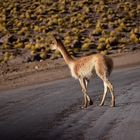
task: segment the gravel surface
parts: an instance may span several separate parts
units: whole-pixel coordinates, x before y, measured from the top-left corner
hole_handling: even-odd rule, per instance
[[[135,67],[128,68],[118,69],[113,72],[110,79],[114,83],[116,96],[116,102],[117,106],[112,109],[110,106],[111,97],[109,93],[106,99],[105,106],[101,107],[98,106],[100,102],[103,90],[103,86],[101,80],[96,77],[90,83],[88,88],[89,94],[93,100],[94,104],[86,109],[80,109],[83,97],[81,91],[80,86],[77,81],[71,78],[67,78],[62,80],[31,86],[19,88],[0,92],[0,140],[16,140],[14,139],[22,140],[87,140],[125,140],[123,139],[132,140],[140,140],[140,93],[139,95],[140,87],[140,64]]]

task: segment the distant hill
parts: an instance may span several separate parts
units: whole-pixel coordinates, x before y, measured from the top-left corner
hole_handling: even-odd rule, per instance
[[[18,50],[28,49],[33,62],[37,58],[37,60],[43,59],[44,60],[50,58],[52,59],[61,57],[60,53],[56,51],[52,53],[49,47],[50,41],[50,34],[55,33],[61,35],[64,43],[71,55],[77,56],[79,54],[81,55],[86,52],[91,53],[95,53],[100,52],[104,54],[115,53],[126,51],[130,50],[139,49],[140,37],[140,4],[139,0],[73,0],[12,0],[1,0],[0,13],[0,49],[5,51],[0,52],[0,62],[5,62],[12,59],[16,56],[15,52]],[[12,49],[16,51],[7,51],[7,49]]]

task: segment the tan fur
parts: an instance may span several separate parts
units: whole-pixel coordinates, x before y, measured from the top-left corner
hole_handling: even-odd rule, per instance
[[[73,71],[73,74],[75,72],[76,77],[73,78],[79,79],[77,78],[82,77],[90,78],[91,75],[95,73],[93,72],[96,72],[96,70],[101,72],[100,73],[107,75],[110,75],[111,71],[112,73],[113,66],[113,62],[111,58],[110,57],[99,54],[94,54],[96,55],[92,55],[84,57],[81,58],[76,60],[73,65],[75,66],[71,66],[74,68],[71,68],[71,71]]]
[[[87,87],[89,80],[92,75],[96,73],[103,81],[104,85],[104,92],[102,100],[100,105],[102,106],[104,103],[105,98],[106,96],[107,90],[108,88],[110,92],[112,97],[112,105],[110,106],[115,106],[115,100],[114,91],[113,87],[108,78],[108,77],[111,73],[113,69],[113,62],[111,58],[107,56],[100,54],[96,54],[83,57],[82,57],[78,59],[73,59],[69,54],[65,48],[61,40],[55,38],[55,43],[51,45],[51,47],[59,50],[64,58],[65,61],[69,67],[71,72],[72,77],[79,80],[82,90],[82,91],[84,95],[84,107],[86,107],[91,104],[92,104],[92,100],[91,99],[88,95],[87,91]]]

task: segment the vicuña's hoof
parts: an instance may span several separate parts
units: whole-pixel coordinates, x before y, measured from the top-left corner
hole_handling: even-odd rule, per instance
[[[111,107],[115,107],[115,101],[113,102],[112,103]]]
[[[98,106],[103,106],[105,104],[103,103],[102,103]]]
[[[89,103],[87,104],[92,105],[93,105],[93,101],[91,99]]]
[[[81,109],[83,109],[87,108],[87,106],[81,106]]]
[[[111,107],[115,107],[115,104],[112,104]]]

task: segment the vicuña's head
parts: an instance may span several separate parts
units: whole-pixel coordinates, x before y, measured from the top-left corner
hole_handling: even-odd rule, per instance
[[[52,36],[52,42],[50,46],[51,50],[60,50],[63,46],[64,48],[64,45],[61,40],[57,38],[54,36]]]

